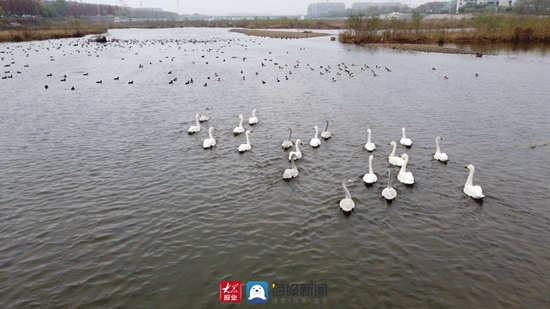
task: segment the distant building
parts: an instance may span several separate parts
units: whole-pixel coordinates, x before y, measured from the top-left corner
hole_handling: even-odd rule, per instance
[[[379,7],[403,7],[403,3],[399,2],[382,2],[378,3],[368,2],[355,2],[354,4],[353,2],[351,8],[354,10],[365,10],[369,8],[378,6]]]
[[[513,0],[458,0],[457,9],[456,7],[457,13],[459,8],[468,5],[480,5],[484,4],[496,6],[511,7],[515,1]]]
[[[324,16],[334,11],[336,12],[340,11],[344,11],[346,8],[344,3],[340,2],[324,2],[322,3],[315,3],[308,5],[308,15],[311,16]]]

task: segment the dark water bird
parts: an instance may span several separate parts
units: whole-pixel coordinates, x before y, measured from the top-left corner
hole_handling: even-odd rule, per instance
[[[207,85],[207,83],[204,83],[205,88]]]
[[[450,79],[446,76],[444,76],[444,78],[445,80]]]
[[[102,84],[102,80],[98,80],[100,81],[96,81],[97,84]]]
[[[436,68],[434,67],[432,67],[432,70],[436,70]]]
[[[82,74],[85,76],[86,76],[90,75],[87,73]]]
[[[169,71],[168,74],[172,74],[172,71]]]
[[[51,77],[53,75],[51,73],[47,75],[47,77]]]
[[[131,81],[129,82],[127,83],[129,84],[133,84],[135,82]]]
[[[267,82],[263,81],[262,80],[262,84],[265,84]]]
[[[169,84],[173,84],[173,80],[171,80],[170,79]]]
[[[119,77],[115,77],[114,80],[119,80]]]
[[[475,73],[475,77],[478,77],[479,76],[478,73]]]
[[[59,81],[66,82],[66,78],[64,78],[61,80]]]
[[[45,85],[45,89],[48,89],[50,87],[47,85]]]
[[[75,90],[75,88],[76,87],[72,86],[71,90]]]

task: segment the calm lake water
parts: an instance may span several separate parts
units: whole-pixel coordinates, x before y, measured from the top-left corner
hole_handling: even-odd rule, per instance
[[[110,30],[110,37],[121,41],[103,45],[76,39],[0,44],[2,75],[14,77],[0,80],[0,308],[218,308],[220,280],[258,281],[281,284],[328,284],[327,297],[270,297],[268,308],[548,308],[550,301],[550,223],[548,166],[550,162],[550,58],[536,51],[486,56],[438,54],[344,45],[324,37],[299,40],[272,39],[229,33],[227,29],[167,29],[159,30]],[[402,126],[414,143],[410,150],[398,144],[397,153],[407,153],[416,182],[411,188],[397,181],[398,167],[391,167],[397,198],[389,205],[380,195],[386,185],[390,140],[400,141]],[[297,161],[300,177],[284,182],[282,172],[289,167],[288,154],[280,146],[287,137],[287,127],[293,128],[293,139],[303,139],[303,158]],[[257,108],[259,123],[251,129],[252,151],[242,154],[236,150],[246,139],[232,134],[240,113],[247,120]],[[476,165],[474,184],[482,186],[485,197],[480,203],[461,192],[468,176],[467,164]],[[372,167],[379,180],[369,187],[360,180],[368,170],[367,127],[376,146]],[[324,119],[328,119],[333,137],[314,150],[309,146],[314,124],[324,129]],[[356,181],[348,187],[357,207],[348,216],[337,205],[345,195],[340,182],[346,177]],[[442,136],[441,147],[451,160],[445,165],[433,159],[436,136]],[[202,123],[200,133],[189,135],[187,130],[209,106],[210,122]],[[216,147],[208,150],[201,148],[209,126],[215,126]]]

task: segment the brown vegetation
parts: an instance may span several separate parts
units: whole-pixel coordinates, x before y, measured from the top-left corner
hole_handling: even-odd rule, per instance
[[[366,18],[359,16],[351,17],[348,21],[348,29],[340,34],[339,41],[345,43],[382,43],[433,44],[456,43],[488,43],[507,42],[511,43],[536,42],[550,43],[550,18],[526,17],[520,17],[513,15],[502,15],[490,14],[488,15],[480,15],[470,20],[459,21],[453,20],[442,20],[435,22],[425,22],[418,19],[410,21],[383,21],[377,18]]]
[[[69,19],[57,20],[57,22],[51,22],[51,20],[43,19],[4,19],[9,21],[10,27],[2,26],[8,30],[0,30],[0,42],[16,42],[38,40],[59,39],[59,38],[82,37],[91,34],[100,34],[108,32],[108,25],[103,23],[85,23],[80,20],[74,19]],[[19,22],[25,22],[24,26]]]

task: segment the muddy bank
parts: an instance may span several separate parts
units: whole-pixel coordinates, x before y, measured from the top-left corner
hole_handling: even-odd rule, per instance
[[[427,44],[408,44],[386,43],[371,43],[366,45],[372,46],[376,46],[394,49],[401,50],[408,50],[426,52],[457,54],[470,54],[474,55],[479,54],[474,51],[471,51],[462,49],[443,47],[437,45]]]
[[[303,31],[299,32],[289,31],[264,30],[254,29],[231,29],[230,32],[242,33],[243,34],[257,36],[261,36],[275,38],[309,38],[323,36],[327,36],[330,34],[312,32],[310,31]]]

